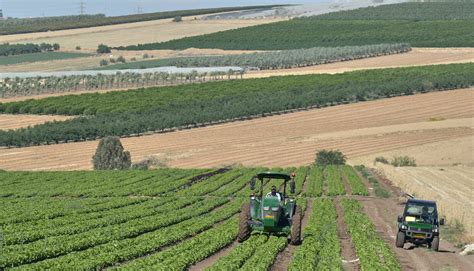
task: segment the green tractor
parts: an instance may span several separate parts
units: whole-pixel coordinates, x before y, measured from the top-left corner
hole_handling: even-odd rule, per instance
[[[294,174],[291,176],[287,174],[271,172],[264,172],[258,174],[252,178],[250,182],[251,190],[255,190],[256,179],[260,180],[260,186],[259,191],[256,196],[254,191],[250,198],[250,202],[243,205],[240,215],[240,221],[238,239],[239,242],[243,242],[250,236],[251,232],[269,233],[277,235],[290,236],[290,244],[298,246],[301,242],[301,222],[302,212],[301,207],[297,205],[294,197],[289,197],[286,193],[287,182],[290,182],[290,191],[293,195],[295,192]],[[276,192],[276,187],[272,187],[272,191],[264,196],[263,193],[264,179],[274,179],[283,180],[283,194]]]
[[[398,233],[396,239],[396,247],[403,248],[404,244],[408,242],[417,245],[427,244],[432,249],[435,251],[439,251],[439,229],[440,225],[444,225],[445,222],[443,218],[438,219],[438,215],[436,202],[432,201],[413,199],[409,199],[407,200],[403,215],[398,216]]]

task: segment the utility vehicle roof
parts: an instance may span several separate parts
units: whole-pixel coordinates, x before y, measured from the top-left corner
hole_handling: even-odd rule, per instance
[[[436,205],[436,203],[437,202],[428,200],[412,199],[408,199],[407,203],[418,203],[424,205]]]
[[[258,174],[257,173],[257,178],[261,180],[261,179],[265,178],[278,179],[283,179],[286,181],[291,179],[290,175],[284,173],[272,172],[262,172]]]

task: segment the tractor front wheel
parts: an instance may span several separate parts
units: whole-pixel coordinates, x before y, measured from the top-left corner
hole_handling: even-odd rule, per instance
[[[297,245],[301,244],[301,224],[302,214],[302,210],[300,206],[296,206],[295,212],[292,218],[291,233],[291,239],[290,244],[293,245]]]
[[[433,240],[431,244],[431,249],[435,251],[439,251],[439,237],[437,236],[436,235],[433,239]]]
[[[248,223],[250,219],[250,203],[246,203],[242,205],[240,215],[239,229],[238,238],[237,237],[238,242],[242,242],[246,240],[250,235],[251,229],[249,224]]]
[[[401,248],[405,247],[404,246],[405,240],[405,233],[400,231],[399,231],[396,237],[396,247]]]

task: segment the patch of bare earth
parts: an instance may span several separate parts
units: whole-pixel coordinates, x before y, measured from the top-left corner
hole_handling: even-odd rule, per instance
[[[18,129],[19,128],[37,125],[38,124],[42,124],[49,121],[63,121],[71,117],[63,116],[41,115],[20,115],[0,114],[0,130]]]
[[[461,63],[465,63],[474,62],[474,48],[414,48],[409,53],[398,54],[348,61],[312,66],[300,68],[258,71],[251,71],[244,76],[244,78],[258,78],[274,76],[291,75],[316,74],[332,74],[358,70],[389,68],[442,64]]]
[[[59,43],[63,49],[73,50],[79,45],[84,51],[92,51],[96,49],[99,44],[106,44],[113,47],[160,42],[186,37],[206,34],[244,27],[275,22],[284,20],[280,18],[276,19],[242,19],[220,20],[201,20],[201,16],[192,16],[188,17],[183,17],[183,21],[178,23],[172,22],[172,18],[168,19],[104,26],[66,30],[46,32],[0,36],[0,43],[25,43],[29,42],[36,43]]]
[[[206,168],[239,163],[245,166],[260,166],[279,167],[307,165],[314,161],[314,154],[320,149],[339,149],[350,158],[357,157],[452,139],[473,136],[472,119],[474,115],[474,99],[471,99],[473,89],[463,89],[401,97],[344,105],[231,123],[169,133],[122,139],[125,148],[130,151],[134,161],[139,161],[149,155],[155,155],[167,159],[169,166],[189,168]],[[40,146],[0,150],[0,163],[4,169],[15,170],[91,169],[90,160],[97,146],[98,141],[92,141],[46,146]],[[446,121],[425,121],[431,117],[443,115]]]
[[[347,227],[344,221],[344,217],[342,208],[340,203],[340,199],[336,197],[335,202],[337,217],[337,234],[339,238],[340,242],[341,250],[341,255],[343,259],[343,266],[344,270],[360,270],[359,259],[358,259],[350,236],[348,233]]]
[[[375,153],[367,156],[357,157],[350,159],[350,164],[363,164],[369,167],[374,167],[385,175],[389,177],[392,182],[406,192],[421,198],[427,199],[436,200],[441,213],[446,217],[449,224],[454,224],[457,219],[465,228],[464,236],[474,242],[474,204],[473,200],[474,182],[474,136],[465,137],[449,139],[437,142],[404,148],[392,151]],[[398,168],[378,163],[374,165],[374,159],[378,156],[382,156],[389,160],[396,156],[403,156],[405,155],[414,158],[418,166],[416,167],[400,167]]]
[[[358,200],[363,204],[365,212],[373,222],[379,235],[383,238],[395,253],[402,266],[402,270],[461,270],[471,270],[474,265],[474,257],[459,255],[459,249],[457,249],[451,244],[443,239],[442,232],[441,233],[440,252],[434,252],[424,247],[417,247],[405,244],[404,248],[396,248],[395,244],[396,234],[398,230],[396,220],[397,216],[403,213],[404,205],[399,203],[397,198],[402,191],[392,185],[388,179],[379,179],[380,183],[391,191],[393,196],[387,199],[377,198],[359,198]]]

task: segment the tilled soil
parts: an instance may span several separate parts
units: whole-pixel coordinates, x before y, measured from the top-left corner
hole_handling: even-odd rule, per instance
[[[340,241],[341,251],[341,255],[343,259],[343,266],[344,270],[360,270],[359,260],[357,257],[350,235],[348,234],[347,227],[344,221],[343,211],[340,203],[340,199],[338,197],[335,201],[335,207],[336,205],[338,227],[337,228],[337,233]]]
[[[295,166],[306,165],[313,162],[315,153],[322,149],[339,149],[350,158],[451,139],[473,136],[472,119],[474,112],[474,102],[471,98],[473,88],[400,97],[331,107],[231,123],[168,133],[122,139],[123,146],[131,152],[132,160],[136,162],[151,154],[165,160],[171,167],[196,168],[218,167],[222,165],[241,164],[245,166]],[[99,141],[83,142],[10,149],[0,149],[0,164],[3,169],[12,170],[67,170],[92,169],[91,160]],[[442,115],[446,120],[442,121],[430,121],[430,117]]]
[[[20,115],[0,114],[0,130],[18,129],[19,128],[37,125],[38,124],[42,124],[49,121],[62,121],[70,118],[71,117],[63,116],[37,115]]]

